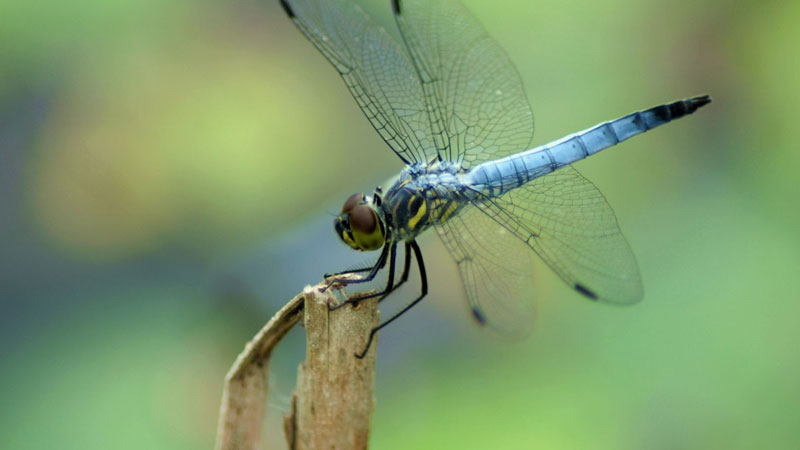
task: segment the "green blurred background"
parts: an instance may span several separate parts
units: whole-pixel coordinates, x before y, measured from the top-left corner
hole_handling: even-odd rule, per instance
[[[370,190],[402,167],[364,118],[335,72],[284,16],[276,1],[6,0],[0,3],[0,324],[0,442],[7,449],[187,449],[212,448],[223,376],[246,340],[292,295],[327,272],[359,260],[333,236],[329,216],[351,192]],[[800,312],[798,210],[800,67],[800,1],[464,0],[469,8],[516,61],[537,118],[537,144],[647,106],[707,92],[715,101],[702,111],[576,165],[607,195],[637,256],[645,284],[645,302],[627,309],[587,303],[543,267],[537,267],[538,317],[534,335],[522,342],[508,342],[477,329],[466,312],[455,267],[433,234],[422,240],[433,284],[431,298],[381,334],[373,448],[660,449],[800,448]],[[265,426],[265,448],[284,448],[280,421],[304,347],[303,332],[295,330],[275,353],[270,416]],[[360,2],[378,21],[391,28],[389,0]],[[385,315],[405,304],[400,297],[386,306]]]

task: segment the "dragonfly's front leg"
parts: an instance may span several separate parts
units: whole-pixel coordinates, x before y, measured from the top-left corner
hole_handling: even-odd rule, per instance
[[[327,283],[325,287],[320,288],[320,292],[324,292],[335,284],[345,285],[369,282],[373,280],[377,274],[385,265],[390,250],[394,251],[396,244],[392,244],[384,246],[380,255],[373,267],[365,269],[358,269],[345,271],[331,276],[326,276]],[[364,271],[370,271],[367,275],[361,278],[352,278],[348,276],[354,273],[366,272]]]
[[[389,259],[389,273],[386,286],[383,290],[364,295],[359,295],[355,297],[349,298],[345,301],[328,309],[332,311],[340,308],[348,304],[354,304],[356,305],[362,301],[376,297],[380,297],[379,302],[398,287],[404,283],[408,276],[407,272],[410,262],[410,256],[408,252],[408,244],[406,244],[406,249],[405,264],[401,280],[397,285],[394,284],[394,280],[396,260],[396,243],[391,244]]]
[[[384,300],[387,296],[396,290],[408,280],[410,266],[411,254],[412,250],[410,244],[406,243],[405,246],[403,270],[399,281],[393,285],[395,269],[394,270],[396,254],[393,248],[390,257],[390,274],[385,288],[381,291],[376,292],[353,299],[353,302],[358,302],[375,297],[379,297],[379,302]]]
[[[351,269],[331,274],[327,273],[323,275],[323,278],[327,280],[327,279],[335,277],[339,277],[343,275],[347,275],[354,274],[371,271],[373,269],[373,265],[368,267],[361,268],[355,269]]]

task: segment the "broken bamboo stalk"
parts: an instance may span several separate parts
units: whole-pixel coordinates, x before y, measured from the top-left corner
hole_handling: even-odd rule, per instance
[[[286,333],[302,318],[306,329],[306,359],[298,368],[297,384],[292,397],[290,413],[284,417],[284,429],[290,449],[366,449],[369,433],[374,391],[376,353],[376,341],[363,360],[354,355],[364,349],[371,329],[378,325],[377,299],[366,300],[356,307],[344,307],[330,312],[327,306],[337,304],[332,288],[323,293],[318,289],[323,286],[307,287],[282,308],[247,344],[226,376],[220,413],[216,446],[217,450],[255,450],[260,448],[261,432],[266,410],[269,362],[273,349]]]

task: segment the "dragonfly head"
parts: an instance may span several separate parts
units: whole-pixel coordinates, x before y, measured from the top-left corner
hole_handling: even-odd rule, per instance
[[[385,225],[374,202],[370,202],[362,193],[352,194],[345,202],[341,212],[334,222],[334,228],[340,239],[353,249],[361,251],[370,251],[380,249],[385,243]]]

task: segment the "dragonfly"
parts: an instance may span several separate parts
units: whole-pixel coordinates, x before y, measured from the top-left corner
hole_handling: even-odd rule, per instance
[[[620,230],[615,214],[601,192],[571,165],[617,143],[692,113],[711,101],[708,94],[663,104],[603,123],[540,146],[532,147],[533,115],[519,75],[506,53],[484,30],[480,23],[456,0],[390,0],[400,40],[375,23],[358,5],[345,0],[278,0],[289,18],[335,68],[370,123],[405,166],[386,190],[378,186],[370,196],[359,192],[347,198],[334,222],[335,232],[343,242],[356,251],[381,251],[373,266],[326,275],[328,286],[367,283],[388,267],[386,285],[380,291],[347,299],[331,309],[378,296],[380,302],[408,280],[412,255],[419,270],[420,293],[412,302],[371,330],[366,346],[356,357],[364,358],[377,332],[419,303],[428,294],[428,279],[417,236],[433,227],[459,269],[472,316],[480,324],[510,335],[526,335],[532,326],[534,309],[526,290],[532,283],[532,255],[536,255],[572,289],[592,301],[623,305],[638,303],[643,297],[643,288],[636,258]],[[404,245],[403,270],[395,283],[399,244]]]

